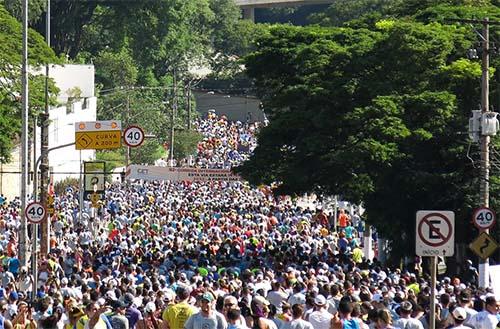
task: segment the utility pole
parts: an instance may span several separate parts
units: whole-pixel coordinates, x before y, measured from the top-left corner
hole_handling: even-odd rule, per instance
[[[481,109],[482,115],[489,111],[489,19],[485,18],[483,22],[483,32],[482,34],[484,39],[482,42],[482,67],[481,90]],[[490,169],[489,150],[490,136],[481,134],[480,137],[481,172],[480,191],[480,205],[484,207],[489,207],[489,173]],[[479,261],[479,286],[484,288],[488,286],[489,278],[489,259]],[[488,229],[485,233],[489,233]]]
[[[32,290],[33,292],[37,291],[38,275],[38,254],[37,256],[38,248],[38,224],[32,224],[32,250],[31,255],[33,280],[32,285]],[[37,181],[37,169],[38,165],[37,158],[37,147],[36,143],[37,137],[37,129],[38,121],[35,115],[33,126],[33,189],[33,201],[37,201],[37,188],[38,190]],[[32,301],[35,301],[36,297],[36,294],[32,293]]]
[[[49,118],[49,92],[48,88],[49,70],[49,65],[47,62],[45,69],[46,69],[45,80],[45,107],[44,112],[41,116],[42,120],[41,125],[41,154],[40,177],[40,201],[47,210],[48,183],[49,177],[49,161],[48,157],[49,137],[49,127],[50,123]],[[40,251],[43,256],[48,255],[50,246],[49,242],[50,236],[50,215],[47,215],[45,219],[40,223],[41,235]],[[50,0],[47,0],[46,23],[46,42],[48,47],[50,48]]]
[[[174,165],[174,135],[175,117],[177,109],[177,83],[176,70],[174,67],[173,74],[173,102],[171,112],[171,120],[170,135],[169,166],[173,167]]]
[[[126,126],[128,127],[130,123],[130,98],[129,93],[127,93],[126,114]],[[130,163],[130,146],[127,145],[126,150],[126,160],[125,165],[126,169],[129,165]]]
[[[22,14],[23,18],[22,33],[22,72],[21,76],[22,82],[22,107],[21,156],[22,173],[21,176],[21,219],[19,237],[19,259],[21,266],[26,266],[28,257],[27,252],[27,220],[24,211],[26,209],[27,201],[28,163],[28,110],[29,102],[28,97],[29,93],[28,86],[28,8],[28,0],[23,0],[22,5]]]
[[[187,91],[187,109],[188,117],[187,128],[189,132],[191,129],[191,82],[188,82]]]
[[[489,104],[489,66],[490,46],[489,25],[500,25],[500,22],[495,21],[491,22],[488,17],[482,20],[468,19],[450,19],[450,21],[454,21],[473,24],[482,24],[481,43],[481,65],[482,69],[481,86],[481,114],[483,118],[490,111]],[[479,135],[480,151],[480,187],[479,200],[480,206],[489,208],[489,190],[490,168],[490,156],[489,152],[490,136],[482,133],[482,128]],[[487,287],[489,283],[489,259],[485,259],[479,261],[479,286],[483,288]],[[482,230],[489,234],[489,229]]]

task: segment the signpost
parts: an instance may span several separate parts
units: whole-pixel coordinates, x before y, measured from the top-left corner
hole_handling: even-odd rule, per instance
[[[121,147],[121,122],[116,120],[111,120],[107,121],[83,122],[75,122],[75,147],[77,150],[94,149],[113,149]]]
[[[54,202],[54,197],[52,195],[48,195],[47,198],[47,211],[49,215],[53,215],[55,213]]]
[[[93,193],[97,194],[99,196],[99,200],[104,199],[105,183],[105,162],[99,161],[93,161],[91,162],[84,162],[84,194],[83,196],[85,200],[91,200],[90,198]]]
[[[28,221],[33,224],[38,224],[42,222],[42,221],[45,217],[47,213],[45,207],[39,202],[31,202],[31,203],[27,205],[25,211],[25,215]]]
[[[478,229],[483,230],[487,230],[491,228],[495,225],[496,219],[496,214],[490,209],[486,207],[482,207],[475,209],[475,210],[472,217],[473,223]]]
[[[124,142],[127,146],[132,147],[137,147],[141,145],[144,141],[145,135],[143,129],[138,126],[133,125],[131,126],[130,126],[125,130],[123,134]]]
[[[436,284],[437,256],[453,256],[454,252],[454,225],[455,219],[454,212],[450,211],[445,211],[421,210],[416,213],[416,254],[420,256],[427,256],[431,257],[431,293],[430,318],[435,319],[435,304],[436,298],[435,294],[436,290]],[[434,329],[436,324],[432,320],[430,324],[430,329]]]
[[[494,253],[499,246],[495,239],[485,232],[482,232],[473,242],[469,244],[469,248],[478,256],[482,259],[486,259]]]

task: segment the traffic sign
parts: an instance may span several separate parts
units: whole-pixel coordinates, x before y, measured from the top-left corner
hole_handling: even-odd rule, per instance
[[[92,201],[92,206],[93,208],[97,208],[99,207],[98,203],[101,199],[101,195],[97,193],[92,193],[90,197],[91,203]]]
[[[48,195],[47,198],[47,211],[49,215],[53,215],[55,212],[54,201],[54,197],[52,195]]]
[[[498,247],[498,243],[490,235],[483,231],[471,244],[470,242],[469,248],[478,256],[483,259],[487,259],[490,255],[494,253]]]
[[[454,212],[450,211],[428,211],[422,210],[417,212],[416,217],[416,254],[420,256],[453,256],[454,252]]]
[[[472,217],[474,225],[479,229],[481,230],[485,230],[490,228],[494,226],[496,221],[496,214],[490,209],[486,207],[482,207],[475,209],[475,210]]]
[[[123,136],[125,144],[129,146],[130,147],[137,147],[141,145],[144,141],[145,135],[143,129],[138,126],[132,125],[127,128],[124,132]]]
[[[121,122],[116,120],[111,120],[109,121],[102,121],[80,122],[75,122],[75,147],[77,150],[92,149],[112,149],[121,147]]]
[[[25,211],[25,215],[28,221],[34,224],[37,224],[42,222],[46,215],[46,210],[44,206],[41,203],[37,202],[32,202],[26,206]]]
[[[92,193],[104,194],[105,188],[105,162],[101,161],[88,161],[84,163],[84,199],[89,200]]]

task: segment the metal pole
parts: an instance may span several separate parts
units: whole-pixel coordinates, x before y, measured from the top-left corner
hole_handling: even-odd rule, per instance
[[[337,219],[338,219],[337,215],[338,209],[338,198],[336,194],[334,197],[334,202],[333,219],[333,229],[335,233],[337,230]]]
[[[188,119],[187,126],[188,130],[191,130],[191,84],[189,81],[188,85],[187,96],[187,101]]]
[[[80,149],[79,153],[80,159],[80,168],[79,187],[80,191],[79,192],[79,221],[83,220],[82,219],[83,206],[84,198],[83,196],[84,192],[84,185],[82,175],[83,170],[82,169],[82,154]]]
[[[489,19],[485,18],[483,25],[483,30],[482,63],[481,96],[481,108],[483,117],[489,110]],[[480,194],[480,204],[484,207],[489,207],[489,170],[490,166],[489,159],[489,146],[490,138],[489,136],[481,135],[480,150],[481,157]],[[479,286],[483,288],[488,286],[489,259],[480,260],[479,267]],[[486,233],[489,233],[489,230],[485,230]]]
[[[47,193],[49,174],[49,161],[48,157],[49,137],[49,127],[50,123],[49,118],[49,90],[48,86],[49,74],[49,63],[46,64],[45,85],[45,106],[44,113],[42,116],[43,120],[41,130],[41,151],[42,161],[40,167],[41,178],[40,181],[40,201],[47,210]],[[49,215],[40,223],[41,237],[40,250],[41,254],[45,256],[49,254],[50,245],[49,241],[50,237],[50,217]],[[50,49],[50,0],[47,0],[46,21],[46,36],[45,36],[47,45]]]
[[[431,292],[430,311],[429,328],[431,329],[435,329],[436,319],[436,298],[435,294],[436,286],[436,280],[437,260],[437,256],[431,256]]]
[[[38,273],[38,257],[37,253],[38,245],[38,224],[32,224],[33,231],[32,232],[32,250],[31,254],[32,258],[32,274],[33,278],[32,287],[32,294],[31,299],[33,302],[36,298]],[[38,174],[37,171],[38,166],[37,155],[37,147],[36,143],[37,137],[37,118],[35,115],[34,119],[33,146],[33,161],[34,165],[33,172],[33,201],[37,201],[37,188],[38,190],[37,179]]]
[[[22,137],[21,148],[21,164],[22,168],[21,181],[21,219],[19,237],[19,259],[22,267],[27,265],[27,220],[24,211],[26,209],[27,201],[28,163],[28,111],[29,101],[28,97],[29,93],[28,86],[28,9],[28,0],[23,0],[22,5],[23,26],[22,27],[22,92],[22,129],[21,133]]]
[[[130,99],[129,94],[127,94],[127,98],[126,109],[127,110],[126,115],[126,125],[128,126],[130,123]],[[130,163],[130,146],[127,145],[126,150],[126,156],[125,167],[129,167],[128,166]]]
[[[177,84],[176,71],[174,68],[173,75],[173,103],[171,113],[171,117],[170,138],[170,145],[169,160],[170,164],[169,164],[172,168],[174,165],[174,133],[175,117],[177,109]]]

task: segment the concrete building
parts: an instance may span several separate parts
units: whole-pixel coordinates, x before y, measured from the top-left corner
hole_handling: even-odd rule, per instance
[[[57,98],[59,105],[50,109],[49,144],[49,149],[62,145],[75,142],[75,132],[74,123],[81,121],[96,121],[97,100],[94,94],[94,65],[51,65],[49,75],[54,81],[60,92]],[[79,178],[80,168],[80,162],[95,159],[95,150],[76,151],[74,146],[69,146],[49,152],[49,162],[54,183],[69,177]],[[0,165],[0,192],[10,200],[20,194],[21,170],[20,147],[16,146],[13,151],[11,163]],[[31,151],[30,162],[30,171],[33,171],[35,161],[33,153],[33,145],[36,144],[36,156],[40,156],[40,129],[37,129],[35,141],[30,137],[30,147]],[[44,74],[45,68],[30,70],[35,74]],[[30,184],[28,191],[32,192],[32,182],[30,178]],[[31,131],[34,123],[30,121],[29,126]]]
[[[279,7],[292,6],[305,5],[326,4],[330,4],[334,2],[334,0],[235,0],[235,3],[243,9],[243,18],[253,20],[255,19],[255,8],[264,8]]]
[[[239,121],[244,122],[248,121],[252,122],[265,120],[264,113],[260,107],[261,101],[255,97],[247,96],[229,95],[211,91],[199,91],[193,91],[196,99],[196,109],[203,118],[209,111],[213,111],[218,115],[225,115],[230,121]]]

